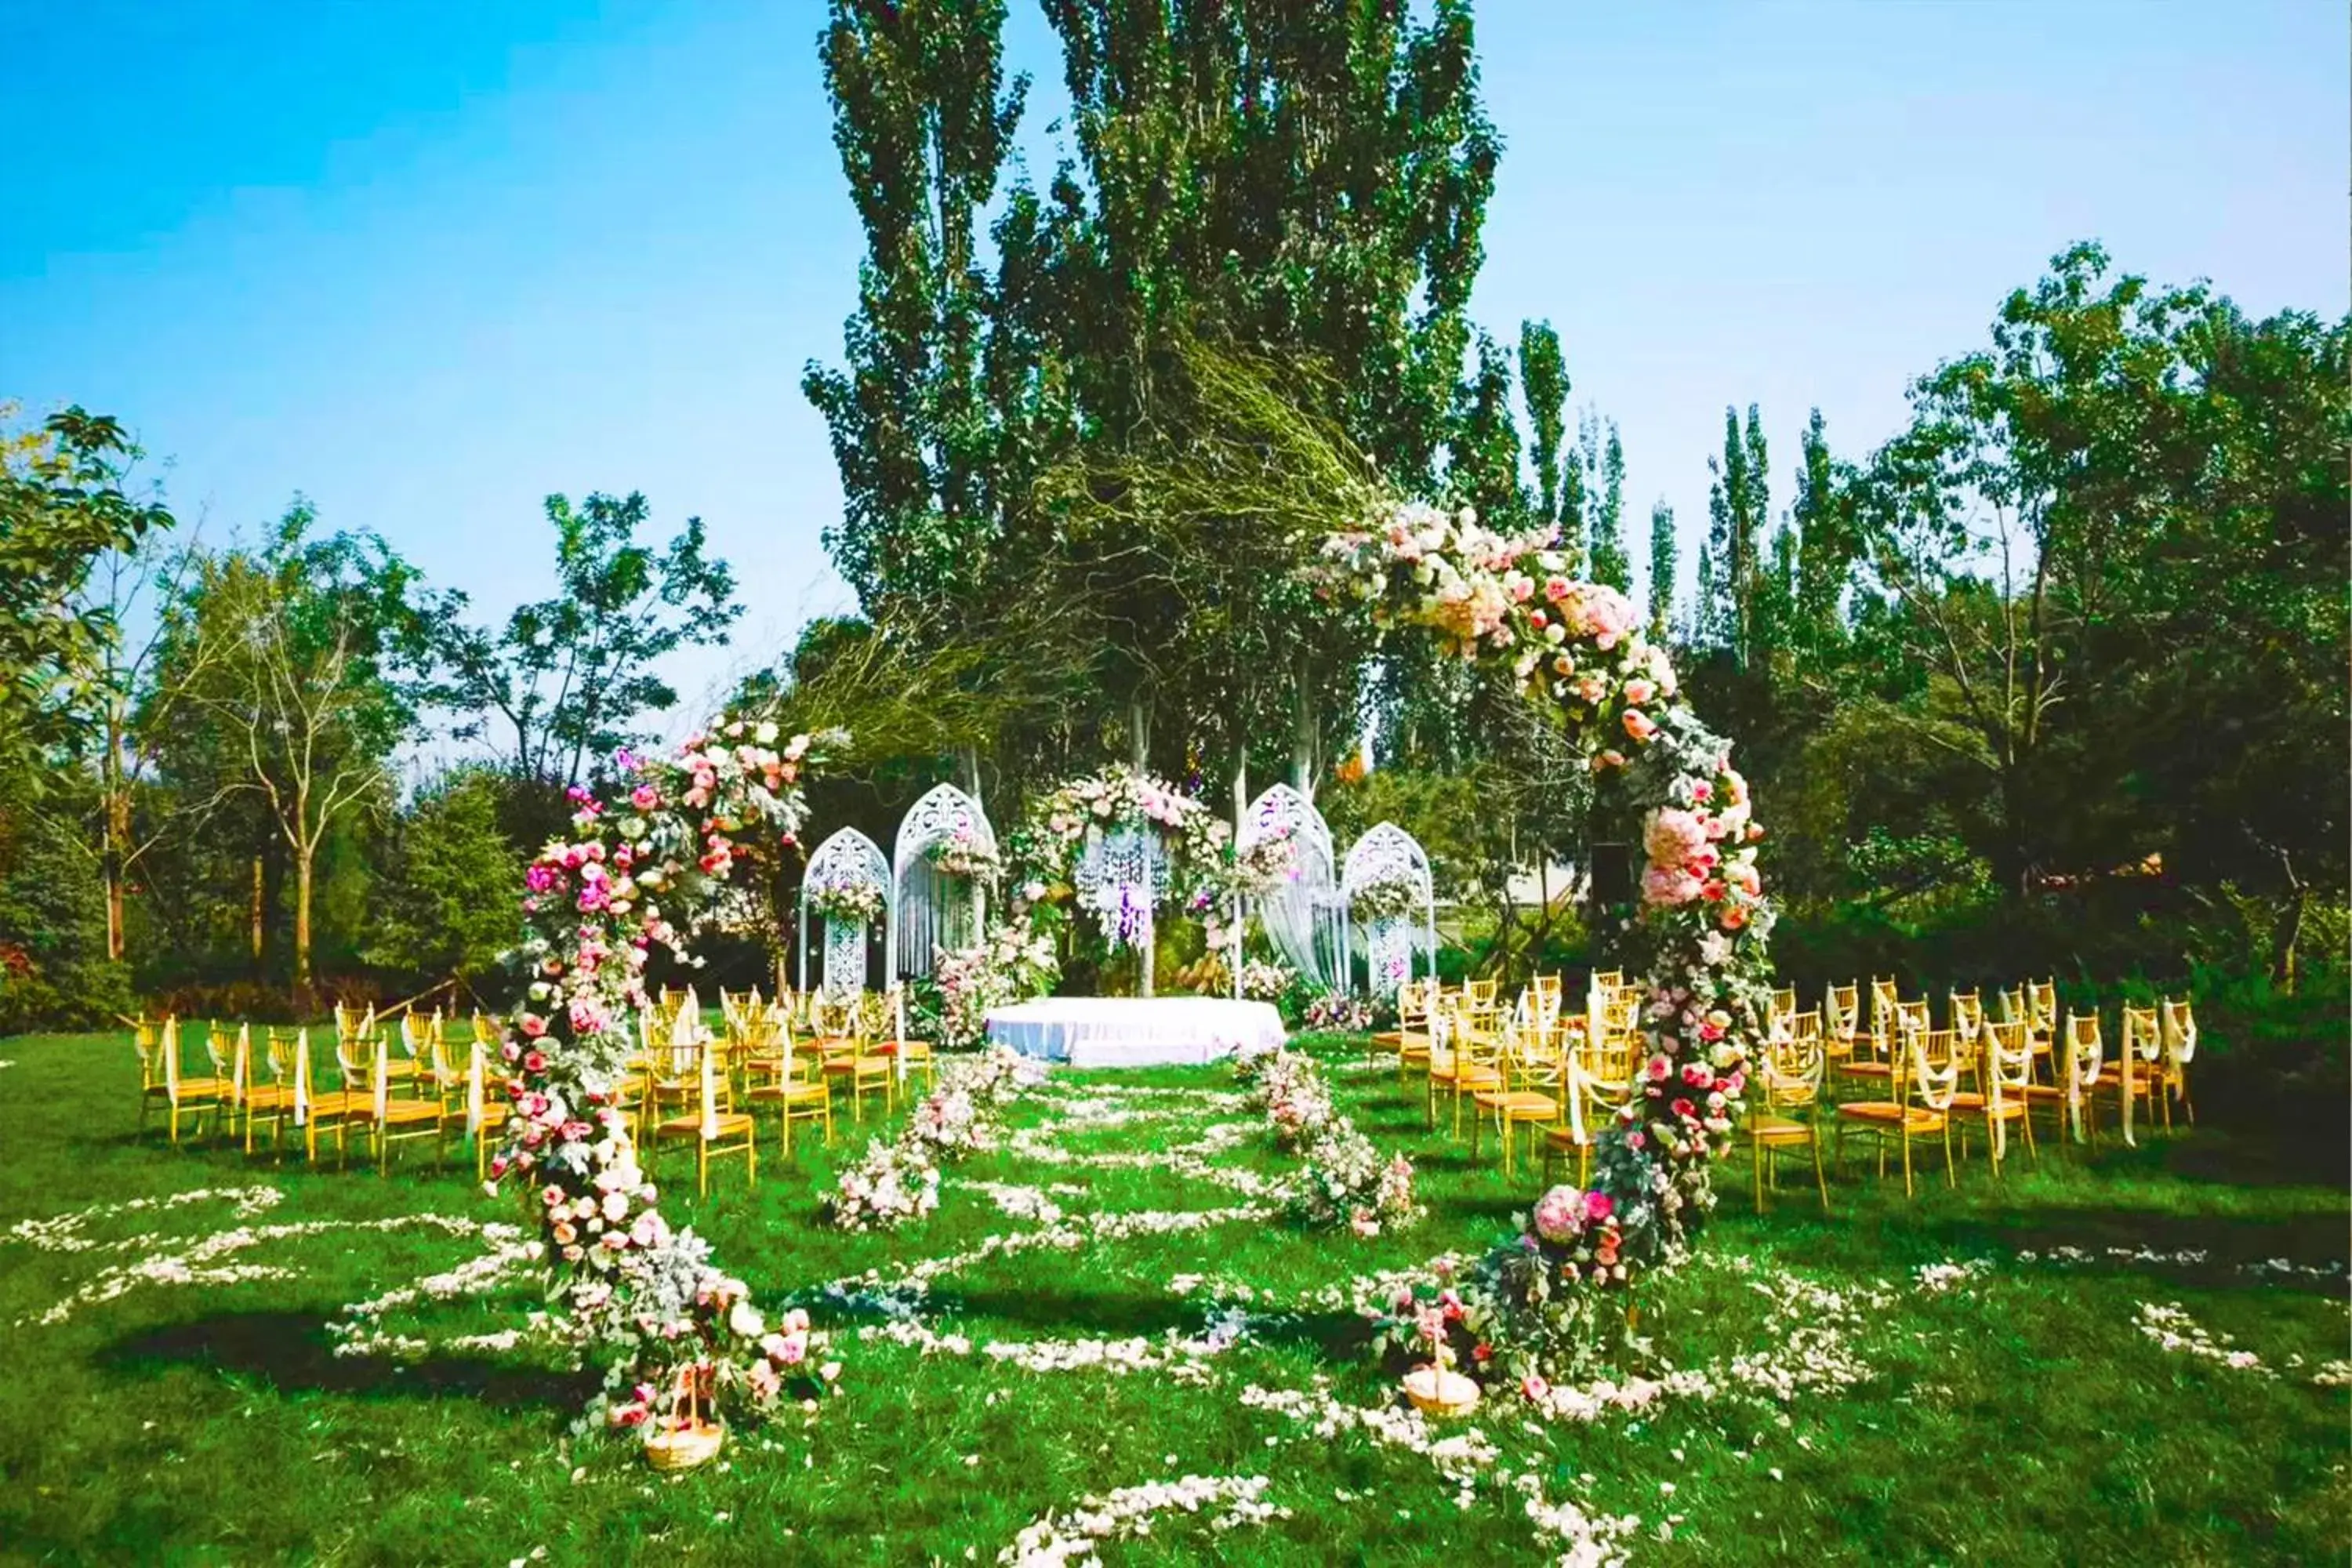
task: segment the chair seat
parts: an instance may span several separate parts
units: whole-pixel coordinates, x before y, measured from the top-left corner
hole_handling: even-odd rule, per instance
[[[267,1085],[248,1088],[245,1093],[245,1103],[251,1109],[271,1109],[292,1106],[296,1098],[291,1085]]]
[[[1431,1076],[1441,1082],[1451,1083],[1460,1091],[1500,1089],[1504,1081],[1501,1072],[1497,1068],[1465,1063],[1439,1069],[1434,1068]]]
[[[1849,1060],[1839,1063],[1839,1071],[1851,1076],[1880,1079],[1891,1079],[1891,1064],[1880,1061],[1855,1061]]]
[[[877,1043],[873,1048],[874,1053],[887,1057],[903,1055],[910,1060],[927,1058],[932,1055],[931,1042],[920,1040],[892,1040]]]
[[[1768,1144],[1808,1142],[1815,1136],[1815,1128],[1809,1122],[1767,1111],[1750,1113],[1746,1121],[1746,1130],[1754,1141]]]
[[[1572,1125],[1544,1129],[1544,1135],[1547,1142],[1555,1147],[1568,1149],[1590,1147],[1595,1141],[1589,1130],[1580,1134]]]
[[[1513,1121],[1549,1121],[1559,1114],[1559,1103],[1555,1098],[1534,1091],[1484,1091],[1475,1096],[1475,1103],[1483,1108],[1496,1110]]]
[[[755,1087],[745,1091],[743,1098],[763,1103],[792,1104],[824,1102],[830,1100],[830,1088],[822,1082],[801,1081],[784,1084],[767,1084]]]
[[[374,1112],[372,1099],[364,1114],[371,1120],[378,1120],[386,1124],[404,1124],[438,1120],[445,1114],[443,1106],[436,1101],[396,1098],[388,1100],[380,1117]]]
[[[1940,1113],[1924,1107],[1904,1106],[1892,1101],[1854,1101],[1836,1107],[1838,1116],[1867,1124],[1917,1132],[1938,1131],[1945,1120]]]
[[[1403,1042],[1403,1034],[1402,1030],[1377,1031],[1370,1037],[1373,1046],[1383,1048],[1391,1049],[1400,1047]]]
[[[715,1131],[714,1137],[718,1139],[751,1135],[754,1127],[753,1119],[747,1113],[738,1111],[719,1114],[714,1118]],[[665,1137],[700,1137],[702,1132],[702,1118],[697,1114],[666,1120],[656,1124],[656,1134]]]
[[[234,1080],[227,1077],[181,1078],[178,1091],[180,1098],[218,1098],[228,1094],[234,1089]],[[160,1090],[168,1096],[168,1087],[158,1086]]]
[[[842,1056],[823,1063],[823,1070],[828,1074],[844,1073],[860,1076],[887,1073],[891,1064],[889,1058],[874,1055]]]

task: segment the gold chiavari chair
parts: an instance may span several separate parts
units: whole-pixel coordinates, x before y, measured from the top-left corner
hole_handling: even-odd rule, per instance
[[[142,1131],[148,1104],[160,1100],[165,1109],[170,1142],[179,1143],[181,1121],[187,1119],[200,1128],[206,1114],[218,1117],[230,1085],[223,1076],[185,1077],[181,1070],[179,1024],[175,1016],[167,1016],[141,1054],[142,1084],[140,1124]],[[134,1047],[140,1046],[140,1037],[134,1031]]]
[[[1783,1151],[1801,1147],[1810,1148],[1823,1210],[1829,1206],[1819,1126],[1828,1058],[1818,1014],[1790,1015],[1785,1030],[1770,1039],[1758,1059],[1755,1089],[1760,1102],[1748,1111],[1741,1129],[1750,1143],[1754,1170],[1754,1204],[1759,1215],[1765,1210],[1767,1188],[1777,1190],[1778,1158]]]
[[[1434,988],[1434,980],[1425,983],[1408,977],[1399,984],[1396,1001],[1398,1026],[1395,1029],[1374,1031],[1366,1039],[1367,1065],[1377,1068],[1381,1053],[1400,1053],[1408,1034],[1421,1033],[1425,1038],[1429,988]],[[1400,1072],[1402,1076],[1402,1065],[1400,1058]]]
[[[419,1082],[413,1064],[395,1064],[389,1037],[380,1032],[374,1042],[373,1060],[360,1057],[362,1100],[348,1109],[348,1121],[373,1139],[380,1177],[387,1174],[391,1144],[430,1137],[435,1141],[436,1164],[445,1158],[448,1106],[439,1081],[434,1079],[427,1061],[426,1081]]]
[[[877,1092],[882,1097],[886,1117],[895,1108],[896,1075],[892,1058],[873,1049],[876,1041],[865,1032],[873,1016],[867,1008],[859,1005],[863,994],[856,994],[847,1000],[846,1036],[833,1036],[820,1046],[821,1072],[827,1082],[846,1085],[851,1098],[854,1121],[862,1123],[865,1097]],[[823,1047],[846,1038],[847,1050]]]
[[[2116,1089],[2124,1140],[2127,1146],[2137,1146],[2136,1123],[2144,1121],[2152,1127],[2158,1119],[2158,1102],[2163,1099],[2163,1046],[2157,1005],[2137,1006],[2127,1004],[2121,1008]]]
[[[294,1068],[296,1087],[293,1115],[296,1125],[303,1130],[307,1163],[317,1163],[320,1130],[331,1130],[337,1142],[339,1168],[346,1163],[350,1123],[354,1110],[366,1098],[359,1085],[362,1074],[355,1058],[362,1044],[360,1035],[345,1033],[338,1026],[335,1051],[341,1078],[338,1089],[323,1089],[315,1083],[307,1028],[296,1029]]]
[[[1448,1048],[1442,1056],[1433,1050],[1427,1081],[1426,1110],[1430,1127],[1437,1125],[1435,1100],[1441,1084],[1452,1092],[1453,1136],[1460,1135],[1462,1106],[1465,1095],[1497,1089],[1504,1086],[1501,1063],[1503,1018],[1492,1006],[1482,1007],[1475,1004],[1456,1010],[1449,1031]]]
[[[1902,1058],[1899,991],[1894,979],[1874,977],[1869,984],[1868,1031],[1857,1034],[1855,1049],[1839,1065],[1843,1077],[1865,1080],[1864,1093],[1874,1098],[1863,1101],[1869,1104],[1880,1098],[1894,1099],[1891,1089],[1882,1094],[1874,1088],[1879,1081],[1891,1085]]]
[[[296,1088],[293,1062],[294,1040],[291,1032],[265,1026],[262,1056],[268,1081],[257,1081],[251,1067],[251,1037],[249,1026],[241,1025],[236,1049],[245,1065],[241,1077],[245,1085],[242,1096],[244,1152],[249,1156],[255,1152],[254,1130],[257,1120],[266,1116],[270,1123],[270,1142],[274,1158],[283,1159],[286,1125],[295,1110]]]
[[[1434,1061],[1443,1016],[1460,1000],[1457,994],[1451,994],[1433,975],[1425,983],[1421,1011],[1414,1022],[1401,1028],[1397,1050],[1400,1089],[1405,1087],[1413,1072],[1427,1074]]]
[[[502,1038],[489,1020],[478,1012],[474,1016],[472,1037],[467,1046],[463,1068],[458,1067],[454,1048],[444,1043],[436,1049],[436,1070],[446,1093],[461,1092],[464,1131],[475,1154],[477,1183],[487,1181],[491,1145],[511,1119],[512,1106],[501,1085],[493,1082],[493,1073],[503,1077]],[[629,1107],[615,1107],[625,1114]]]
[[[1844,985],[1832,984],[1826,988],[1822,1016],[1825,1057],[1832,1067],[1851,1058],[1854,1053],[1860,1030],[1859,986],[1850,983]]]
[[[712,1160],[740,1153],[747,1161],[747,1183],[757,1183],[756,1124],[751,1113],[735,1109],[730,1073],[722,1060],[727,1048],[724,1041],[705,1038],[694,1047],[696,1095],[693,1106],[685,1112],[656,1122],[654,1146],[657,1150],[663,1143],[691,1141],[695,1145],[698,1197],[707,1197],[709,1171]]]
[[[1896,1069],[1890,1078],[1891,1097],[1883,1100],[1849,1101],[1836,1106],[1839,1163],[1843,1169],[1845,1134],[1850,1126],[1873,1135],[1878,1146],[1880,1176],[1885,1177],[1888,1145],[1899,1142],[1906,1197],[1915,1195],[1911,1146],[1916,1139],[1940,1135],[1946,1155],[1948,1184],[1956,1184],[1951,1142],[1949,1112],[1958,1077],[1952,1030],[1898,1031]]]
[[[1768,1032],[1781,1026],[1783,1021],[1793,1016],[1798,1010],[1797,990],[1793,987],[1777,988],[1770,994],[1767,1018]]]
[[[2190,997],[2163,1000],[2159,1005],[2159,1027],[2164,1054],[2161,1106],[2167,1131],[2171,1130],[2171,1106],[2177,1099],[2191,1128],[2195,1125],[2193,1103],[2188,1093],[2187,1069],[2196,1054],[2198,1033]]]
[[[875,1031],[873,1050],[896,1063],[896,1079],[904,1083],[917,1068],[923,1073],[927,1090],[937,1087],[937,1076],[932,1041],[909,1037],[907,1025],[904,984],[893,983],[876,1001],[874,1015]]]
[[[1498,1128],[1503,1171],[1507,1179],[1513,1169],[1514,1130],[1519,1126],[1538,1127],[1557,1122],[1562,1115],[1565,1069],[1562,1056],[1562,1037],[1558,1022],[1542,1022],[1539,1006],[1529,1008],[1530,1016],[1524,1026],[1515,1019],[1505,1021],[1499,1063],[1503,1081],[1493,1087],[1474,1091],[1473,1160],[1478,1158],[1480,1129],[1490,1115]]]
[[[2060,1021],[2059,1005],[2053,979],[2039,982],[2028,982],[2025,987],[2025,1005],[2029,1036],[2038,1054],[2050,1058],[2053,1063],[2053,1081],[2063,1082],[2063,1074],[2058,1068],[2056,1055]]]
[[[783,1155],[789,1160],[792,1147],[791,1127],[794,1121],[823,1121],[824,1142],[831,1144],[834,1134],[832,1091],[815,1058],[798,1047],[793,1024],[780,1007],[772,1014],[770,1024],[778,1049],[755,1068],[744,1097],[755,1115],[760,1107],[774,1105],[778,1111]]]
[[[1956,1119],[1981,1118],[1986,1127],[1990,1161],[1997,1180],[2007,1154],[2008,1127],[2012,1121],[2021,1130],[2030,1160],[2038,1166],[2038,1150],[2031,1113],[2036,1088],[2032,1053],[2025,1022],[2021,1019],[1985,1022],[1979,1035],[1979,1058],[1983,1078],[1982,1092],[1955,1094],[1953,1110]]]
[[[1589,1185],[1591,1162],[1600,1134],[1619,1117],[1633,1095],[1640,1036],[1604,1027],[1597,1032],[1589,1029],[1569,1033],[1562,1059],[1562,1121],[1543,1130],[1543,1180],[1549,1184],[1555,1161],[1572,1154],[1577,1163],[1577,1185]]]
[[[2068,1113],[2075,1142],[2086,1142],[2096,1148],[2097,1097],[2101,1089],[2112,1087],[2118,1081],[2105,1057],[2105,1045],[2097,1012],[2079,1014],[2069,1011],[2065,1018],[2060,1050]]]

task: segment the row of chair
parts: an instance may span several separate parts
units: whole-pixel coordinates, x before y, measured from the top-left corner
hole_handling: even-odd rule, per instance
[[[248,1156],[264,1142],[282,1159],[290,1128],[311,1163],[331,1142],[339,1169],[348,1166],[354,1134],[384,1173],[394,1143],[433,1138],[439,1161],[454,1131],[473,1144],[477,1180],[485,1177],[492,1144],[511,1116],[502,1028],[478,1012],[462,1040],[439,1013],[379,1020],[373,1010],[336,1009],[332,1067],[317,1063],[310,1028],[215,1023],[199,1026],[207,1071],[188,1072],[180,1019],[126,1018],[140,1065],[140,1130],[160,1110],[172,1144],[181,1143],[184,1128],[240,1141]],[[754,1111],[776,1108],[787,1156],[793,1121],[821,1121],[831,1142],[835,1089],[846,1090],[858,1121],[870,1097],[894,1110],[902,1079],[917,1070],[936,1081],[929,1043],[907,1037],[902,994],[760,999],[758,993],[720,996],[723,1032],[713,1034],[689,990],[664,992],[634,1021],[636,1044],[610,1102],[627,1112],[647,1165],[667,1144],[696,1143],[698,1188],[706,1191],[711,1157],[741,1151],[756,1174]]]

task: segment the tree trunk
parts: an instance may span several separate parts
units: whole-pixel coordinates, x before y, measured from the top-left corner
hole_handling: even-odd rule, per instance
[[[1293,786],[1302,796],[1312,802],[1314,780],[1319,758],[1319,725],[1310,705],[1306,666],[1303,659],[1295,671],[1294,689]]]
[[[296,895],[293,962],[293,994],[298,1005],[307,1009],[311,991],[310,946],[314,858],[309,850],[298,850],[296,857]]]
[[[106,805],[103,870],[109,960],[121,962],[126,954],[124,847],[129,840],[129,801],[126,794],[110,792]]]
[[[265,934],[265,871],[263,857],[257,855],[252,860],[252,877],[249,906],[250,948],[257,979],[264,954]]]

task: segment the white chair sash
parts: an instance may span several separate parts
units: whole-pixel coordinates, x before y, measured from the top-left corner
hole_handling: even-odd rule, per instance
[[[297,1127],[307,1126],[310,1119],[311,1104],[310,1054],[306,1026],[297,1030],[294,1079],[294,1120]]]

